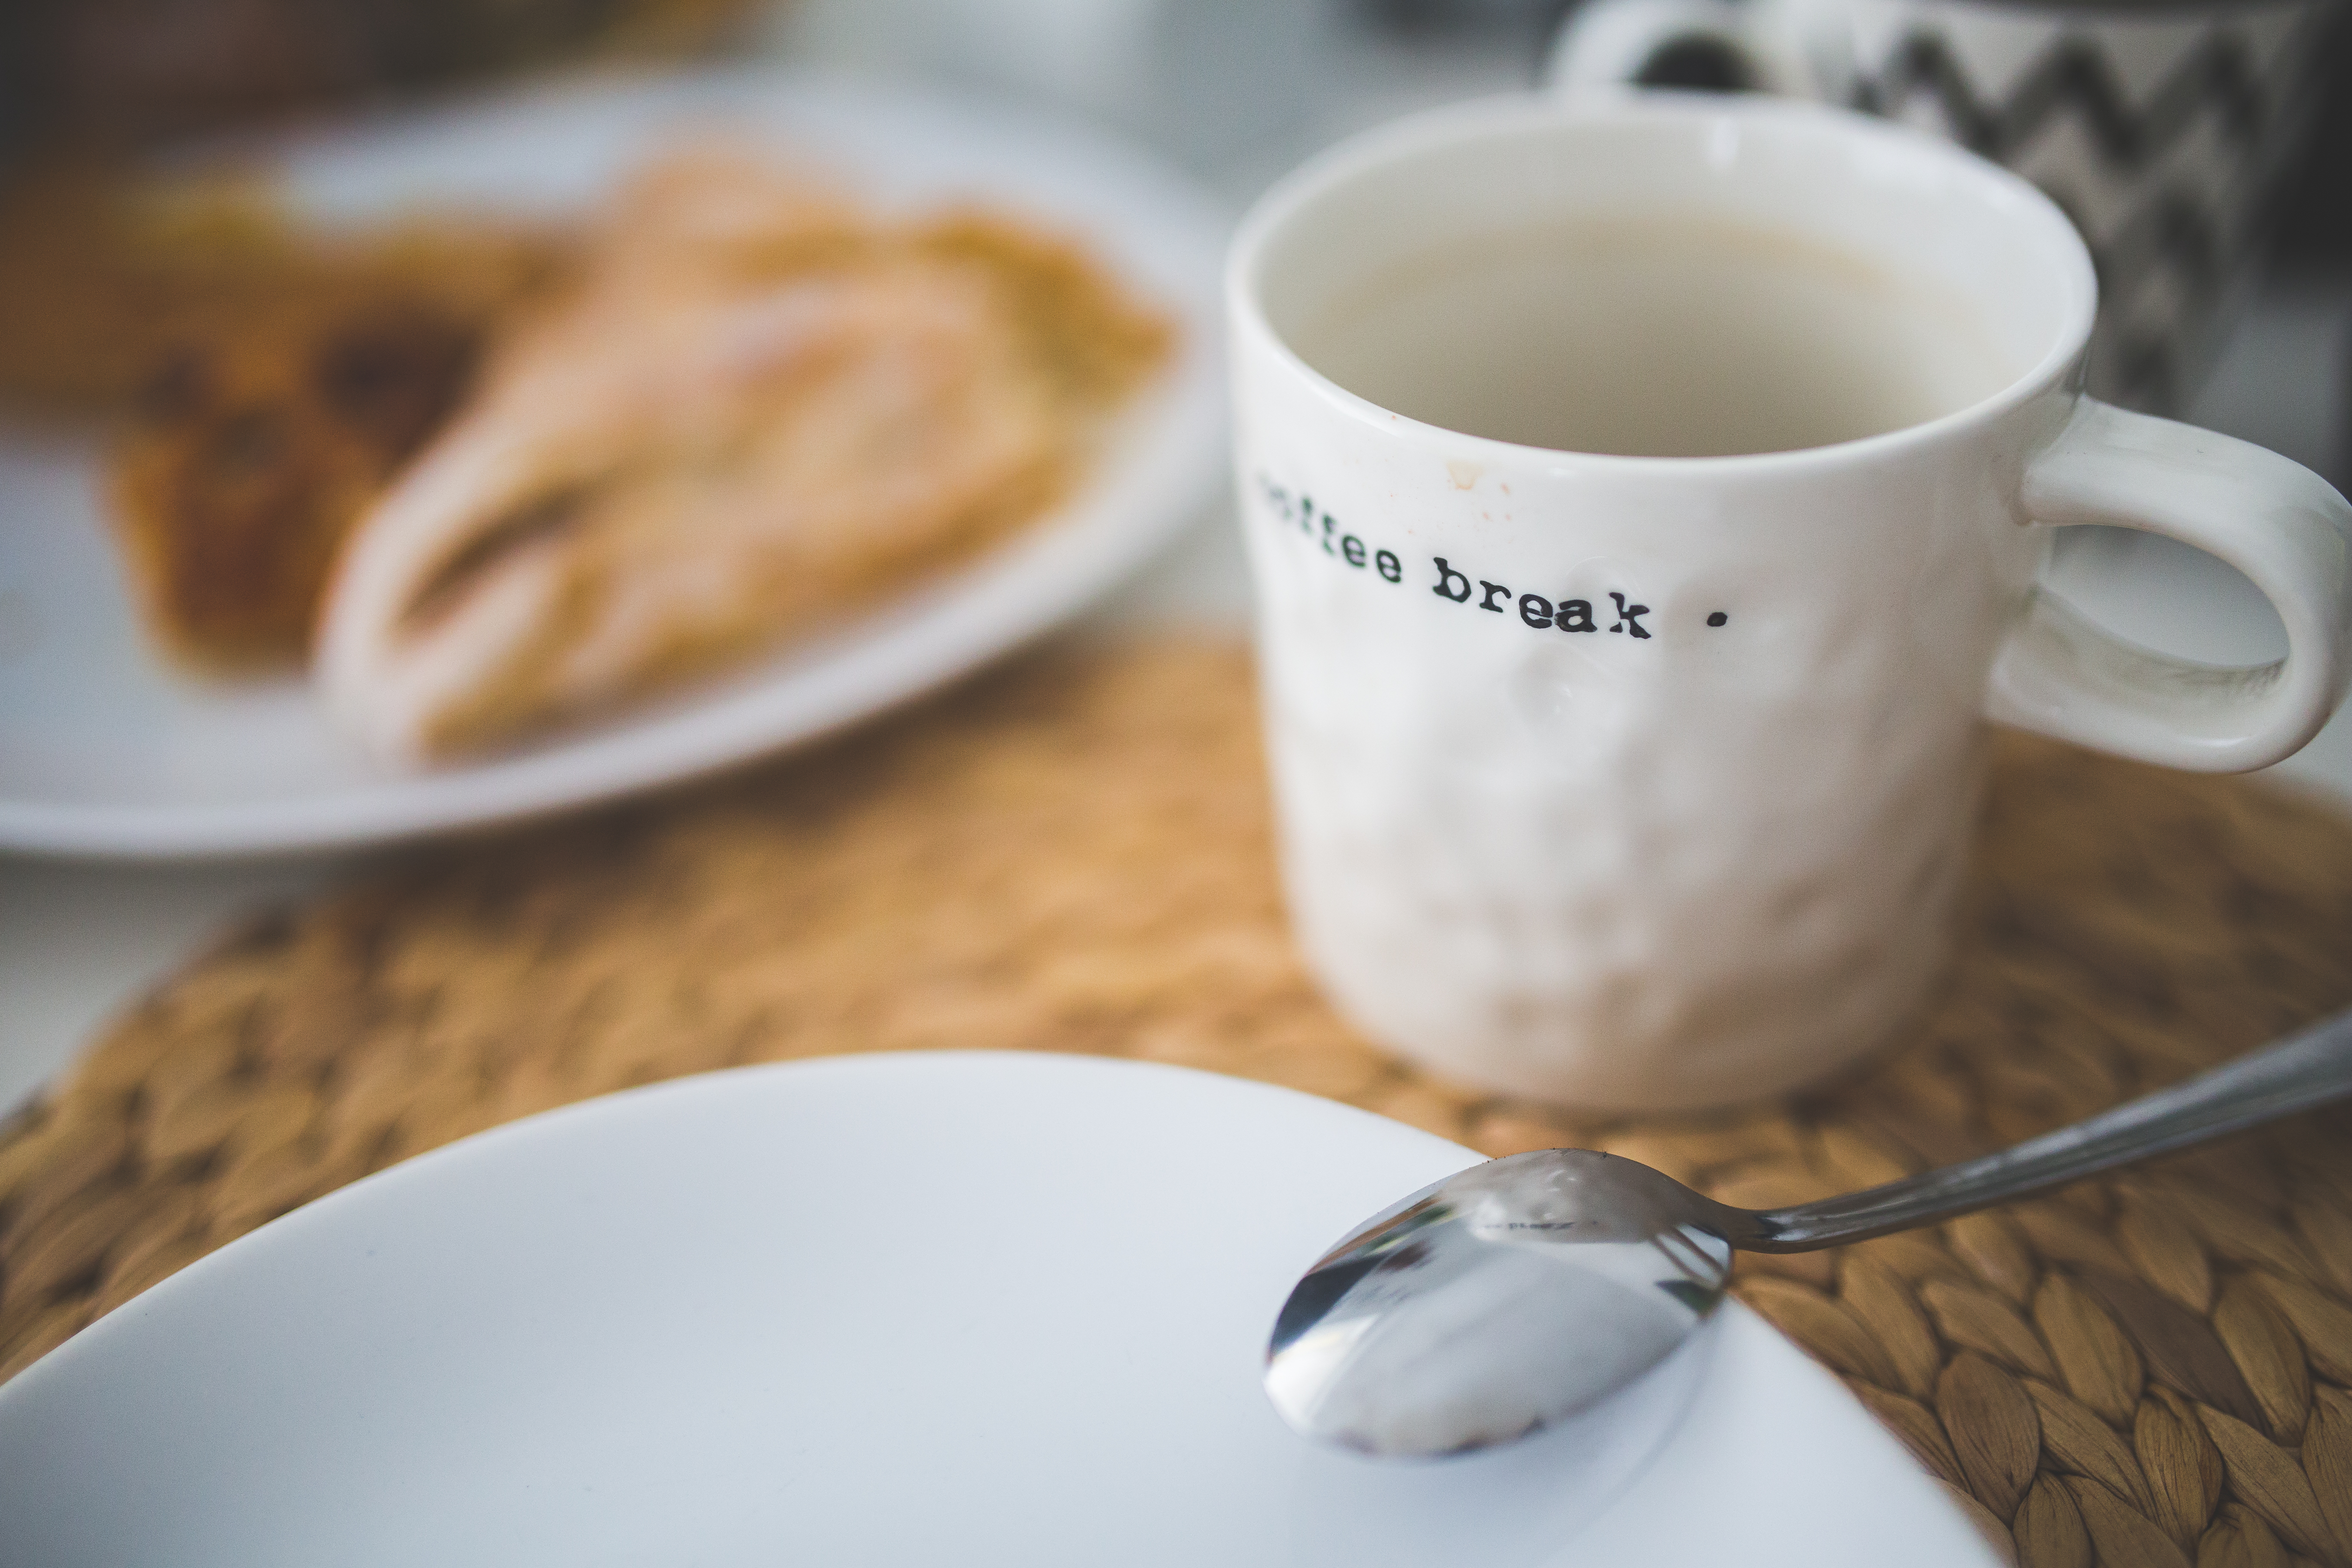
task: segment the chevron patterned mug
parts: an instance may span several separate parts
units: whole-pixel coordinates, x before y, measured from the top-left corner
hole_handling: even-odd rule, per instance
[[[1596,0],[1573,14],[1552,47],[1547,79],[1561,90],[1628,84],[1755,89],[1865,110],[1948,136],[2032,179],[2071,216],[2088,242],[2101,279],[2102,307],[2089,363],[2090,390],[2107,400],[2150,412],[2178,413],[2216,356],[2221,339],[2254,282],[2268,216],[2314,110],[2318,35],[2334,20],[2338,0],[2079,0],[2073,5],[1993,0]]]

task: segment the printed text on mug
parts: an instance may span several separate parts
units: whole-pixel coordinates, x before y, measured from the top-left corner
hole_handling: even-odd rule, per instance
[[[1488,612],[1512,616],[1531,629],[1580,633],[1615,633],[1647,641],[1654,636],[1644,619],[1653,611],[1623,592],[1610,590],[1598,614],[1593,602],[1580,597],[1554,600],[1532,592],[1516,592],[1507,584],[1479,577],[1445,556],[1428,557],[1429,591],[1440,600]],[[1368,567],[1387,584],[1402,585],[1407,575],[1403,558],[1389,549],[1372,547],[1326,511],[1319,511],[1307,494],[1296,495],[1261,473],[1257,484],[1268,508],[1339,564],[1360,571]],[[1719,610],[1706,617],[1710,628],[1726,626],[1728,616]]]

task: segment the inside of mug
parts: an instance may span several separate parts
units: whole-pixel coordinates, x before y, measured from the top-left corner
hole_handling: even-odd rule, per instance
[[[1539,106],[1433,122],[1326,167],[1264,227],[1244,264],[1269,326],[1310,368],[1383,409],[1466,434],[1555,449],[1640,456],[1719,456],[1820,447],[1927,423],[1984,402],[2079,353],[2095,300],[2086,254],[2062,215],[2020,181],[1953,148],[1852,115],[1789,106],[1667,98],[1577,111]]]

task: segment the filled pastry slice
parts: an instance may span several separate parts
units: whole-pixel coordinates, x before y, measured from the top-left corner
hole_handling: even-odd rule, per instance
[[[337,565],[320,621],[316,669],[334,712],[379,753],[415,762],[491,746],[588,716],[765,649],[969,556],[1052,506],[1083,464],[1100,418],[1164,348],[1165,327],[1091,277],[1067,248],[971,216],[895,230],[740,161],[703,159],[656,172],[617,207],[607,244],[577,292],[499,347],[473,400],[353,531]]]

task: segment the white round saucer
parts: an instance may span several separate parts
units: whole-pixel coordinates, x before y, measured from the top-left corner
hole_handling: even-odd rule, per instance
[[[1178,1069],[1063,1056],[922,1054],[839,1058],[707,1075],[597,1100],[490,1131],[358,1183],[231,1244],[125,1306],[0,1388],[0,1514],[12,1563],[213,1564],[932,1563],[1274,1565],[1625,1563],[1986,1564],[1987,1549],[1902,1449],[1832,1379],[1745,1310],[1731,1307],[1665,1377],[1631,1389],[1608,1416],[1485,1456],[1403,1466],[1316,1448],[1283,1427],[1258,1387],[1265,1336],[1296,1275],[1361,1216],[1476,1157],[1398,1123],[1287,1091]]]

